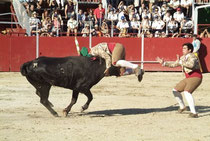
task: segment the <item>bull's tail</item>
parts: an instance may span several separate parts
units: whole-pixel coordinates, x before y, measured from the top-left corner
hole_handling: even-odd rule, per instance
[[[27,76],[29,74],[30,70],[31,61],[29,62],[27,62],[23,64],[20,68],[20,71],[23,76]]]

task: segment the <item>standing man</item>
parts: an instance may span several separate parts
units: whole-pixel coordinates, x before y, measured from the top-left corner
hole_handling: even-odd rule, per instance
[[[101,27],[102,22],[104,18],[105,13],[105,9],[102,7],[102,3],[99,3],[98,8],[95,9],[94,12],[95,24],[99,24],[97,25]]]
[[[198,115],[195,108],[194,100],[192,96],[192,94],[197,87],[201,84],[202,80],[202,74],[199,68],[199,64],[198,59],[193,52],[193,45],[190,43],[184,43],[182,47],[183,57],[182,55],[180,59],[178,55],[177,56],[177,60],[174,62],[165,62],[164,59],[157,57],[157,61],[164,66],[169,67],[173,67],[182,66],[182,70],[185,74],[186,78],[180,81],[175,87],[172,92],[179,105],[180,108],[178,110],[179,114],[188,109],[185,106],[181,93],[181,92],[185,92],[184,93],[186,100],[187,101],[191,112],[189,115],[189,117],[194,118],[198,118]]]
[[[196,33],[195,35],[194,33],[193,38],[192,44],[194,49],[193,48],[193,52],[197,57],[199,61],[199,54],[200,44],[201,44],[199,38],[198,40]],[[200,70],[202,73],[202,68],[200,62],[200,60],[199,62]]]

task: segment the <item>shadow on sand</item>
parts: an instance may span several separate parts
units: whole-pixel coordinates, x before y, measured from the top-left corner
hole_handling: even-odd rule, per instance
[[[92,117],[98,117],[115,116],[120,116],[118,115],[122,116],[131,115],[146,114],[155,112],[159,113],[157,112],[168,112],[177,111],[178,107],[179,106],[168,106],[170,107],[160,108],[151,108],[145,109],[135,108],[121,109],[105,110],[100,111],[96,111],[84,113],[79,114],[82,116],[87,115],[88,115]],[[209,116],[210,116],[210,106],[196,106],[197,111],[198,110],[200,117]]]

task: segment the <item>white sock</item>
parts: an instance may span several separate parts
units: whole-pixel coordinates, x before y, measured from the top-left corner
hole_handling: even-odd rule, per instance
[[[191,113],[196,114],[195,105],[194,104],[194,100],[191,93],[190,93],[186,91],[184,91],[184,94],[187,101],[189,105]]]
[[[185,106],[183,100],[183,98],[180,92],[179,93],[176,89],[172,89],[174,90],[172,91],[175,97],[175,98],[177,101],[180,107],[180,109],[183,109]]]
[[[135,69],[139,66],[136,64],[131,63],[125,60],[119,60],[116,62],[116,66],[125,67]]]

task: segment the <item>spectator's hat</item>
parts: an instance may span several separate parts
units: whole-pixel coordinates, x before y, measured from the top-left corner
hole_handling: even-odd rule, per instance
[[[97,25],[96,23],[94,27],[98,27],[98,23]]]
[[[181,8],[177,8],[177,11],[181,11]]]
[[[121,20],[124,20],[125,18],[125,16],[123,16],[122,15]]]

